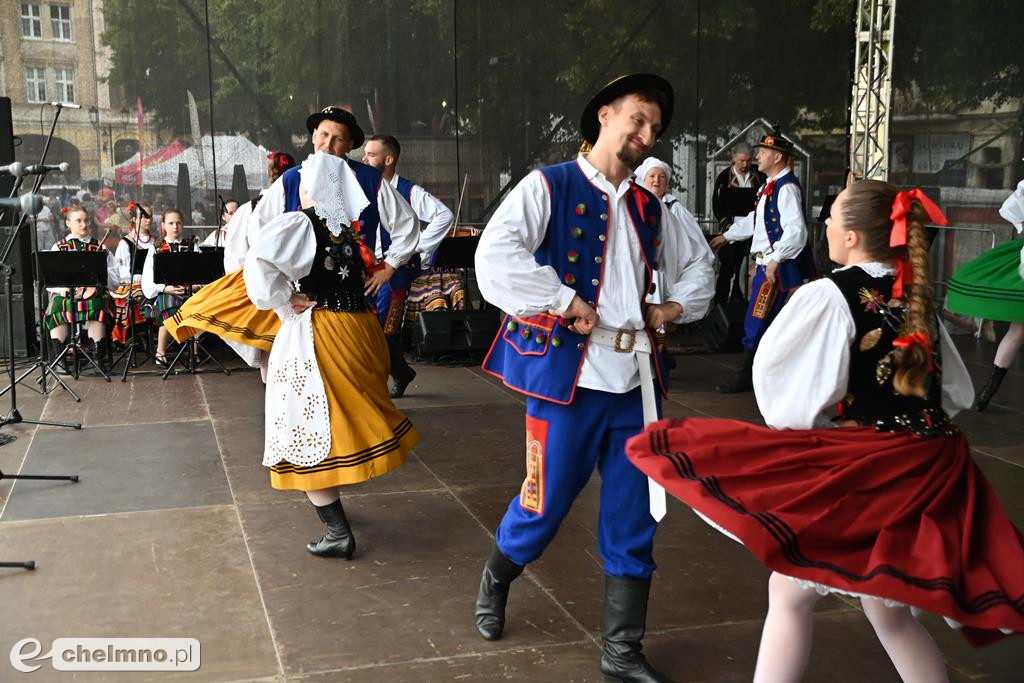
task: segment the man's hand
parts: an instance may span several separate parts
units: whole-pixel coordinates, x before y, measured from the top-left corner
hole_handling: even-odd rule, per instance
[[[776,282],[776,275],[779,265],[777,261],[769,261],[765,267],[765,277],[773,286]]]
[[[290,296],[290,304],[294,313],[300,314],[309,308],[316,306],[317,302],[309,299],[307,295],[303,293],[295,292]]]
[[[579,334],[589,335],[597,324],[598,320],[598,316],[596,310],[578,296],[574,296],[568,308],[561,314],[554,310],[549,310],[549,315],[559,316],[565,319],[570,320],[575,319],[568,329]]]
[[[363,293],[367,296],[375,296],[382,286],[388,282],[396,271],[394,267],[385,262],[382,268],[372,273],[365,281],[366,286]]]
[[[672,322],[682,315],[683,309],[682,305],[676,302],[669,301],[661,304],[647,304],[645,310],[645,321],[648,326],[653,329],[657,329],[668,323]]]
[[[712,238],[712,239],[709,243],[710,248],[717,253],[718,250],[725,245],[728,244],[728,240],[721,234],[719,234]]]

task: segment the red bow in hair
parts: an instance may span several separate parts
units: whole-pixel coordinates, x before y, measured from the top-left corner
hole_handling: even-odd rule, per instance
[[[629,191],[631,194],[636,208],[640,216],[642,222],[646,224],[647,220],[645,213],[645,207],[651,200],[650,195],[640,189],[636,183],[631,181]]]
[[[907,246],[907,217],[911,211],[915,200],[920,204],[927,214],[930,221],[937,225],[947,225],[947,219],[940,209],[920,189],[916,188],[912,190],[898,192],[893,202],[890,218],[893,222],[893,226],[890,236],[890,247]],[[898,272],[893,287],[893,298],[903,298],[904,286],[912,285],[913,275],[908,259],[904,258],[898,264]]]
[[[69,210],[68,207],[63,207],[59,210],[62,214],[66,214],[68,211]]]
[[[893,346],[897,348],[907,348],[914,345],[921,346],[927,352],[929,360],[929,371],[934,370],[934,365],[932,359],[932,340],[928,335],[920,332],[916,332],[897,338],[893,342]]]

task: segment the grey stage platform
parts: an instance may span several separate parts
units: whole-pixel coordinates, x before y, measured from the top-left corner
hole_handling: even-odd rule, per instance
[[[513,587],[505,638],[492,644],[479,639],[472,624],[472,607],[481,565],[492,543],[492,531],[523,476],[523,402],[473,369],[419,366],[419,377],[399,404],[415,421],[423,441],[405,466],[384,478],[351,489],[345,499],[360,548],[354,562],[313,558],[303,548],[322,531],[303,495],[273,491],[261,463],[263,390],[257,373],[133,379],[126,384],[85,379],[75,384],[85,400],[77,405],[59,390],[46,400],[21,391],[23,415],[84,421],[84,430],[8,428],[19,439],[0,449],[0,468],[7,472],[79,473],[80,484],[0,481],[0,559],[36,559],[37,571],[0,570],[0,680],[13,680],[8,654],[15,641],[32,636],[47,646],[57,637],[192,637],[202,644],[202,668],[195,673],[122,673],[120,681],[596,681],[603,577],[596,547],[596,486],[587,487],[550,550]],[[750,681],[766,599],[766,572],[737,545],[710,529],[679,503],[670,502],[669,515],[656,537],[658,564],[645,649],[652,660],[679,681]],[[1019,526],[1024,527],[1024,370],[1019,359],[993,406],[984,414],[968,413],[958,420],[975,446],[975,455]],[[855,602],[832,597],[820,603],[809,681],[898,681]],[[721,396],[712,387],[728,377],[736,356],[681,356],[666,414],[727,416],[757,420],[752,395]],[[1024,669],[1024,641],[1016,639],[975,651],[936,619],[926,619],[948,659],[952,680],[1011,681]],[[979,387],[995,345],[959,339]],[[67,680],[46,663],[30,680]],[[98,673],[82,676],[88,681],[117,677]]]

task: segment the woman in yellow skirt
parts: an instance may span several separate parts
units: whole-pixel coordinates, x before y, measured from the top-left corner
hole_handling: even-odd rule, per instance
[[[339,487],[375,478],[401,465],[420,438],[409,420],[395,408],[388,395],[388,352],[383,332],[364,295],[366,272],[352,223],[367,202],[362,192],[353,192],[354,174],[339,158],[318,152],[303,164],[303,211],[283,214],[262,228],[248,253],[242,273],[248,297],[261,311],[272,311],[281,322],[271,345],[267,377],[264,464],[270,468],[271,485],[277,489],[304,490],[328,529],[321,539],[306,547],[314,555],[351,558],[356,544],[339,497]]]

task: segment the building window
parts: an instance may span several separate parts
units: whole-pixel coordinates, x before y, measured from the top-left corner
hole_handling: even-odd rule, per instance
[[[41,103],[47,100],[46,94],[45,73],[43,67],[26,67],[26,82],[27,98],[28,102],[37,103]]]
[[[20,7],[21,11],[21,20],[22,36],[28,38],[41,38],[41,13],[39,4],[21,3]]]
[[[75,103],[74,69],[69,68],[55,68],[55,80],[57,92],[57,98],[59,102]]]
[[[51,5],[50,9],[52,32],[54,40],[70,41],[72,39],[71,32],[71,7],[64,5]]]

